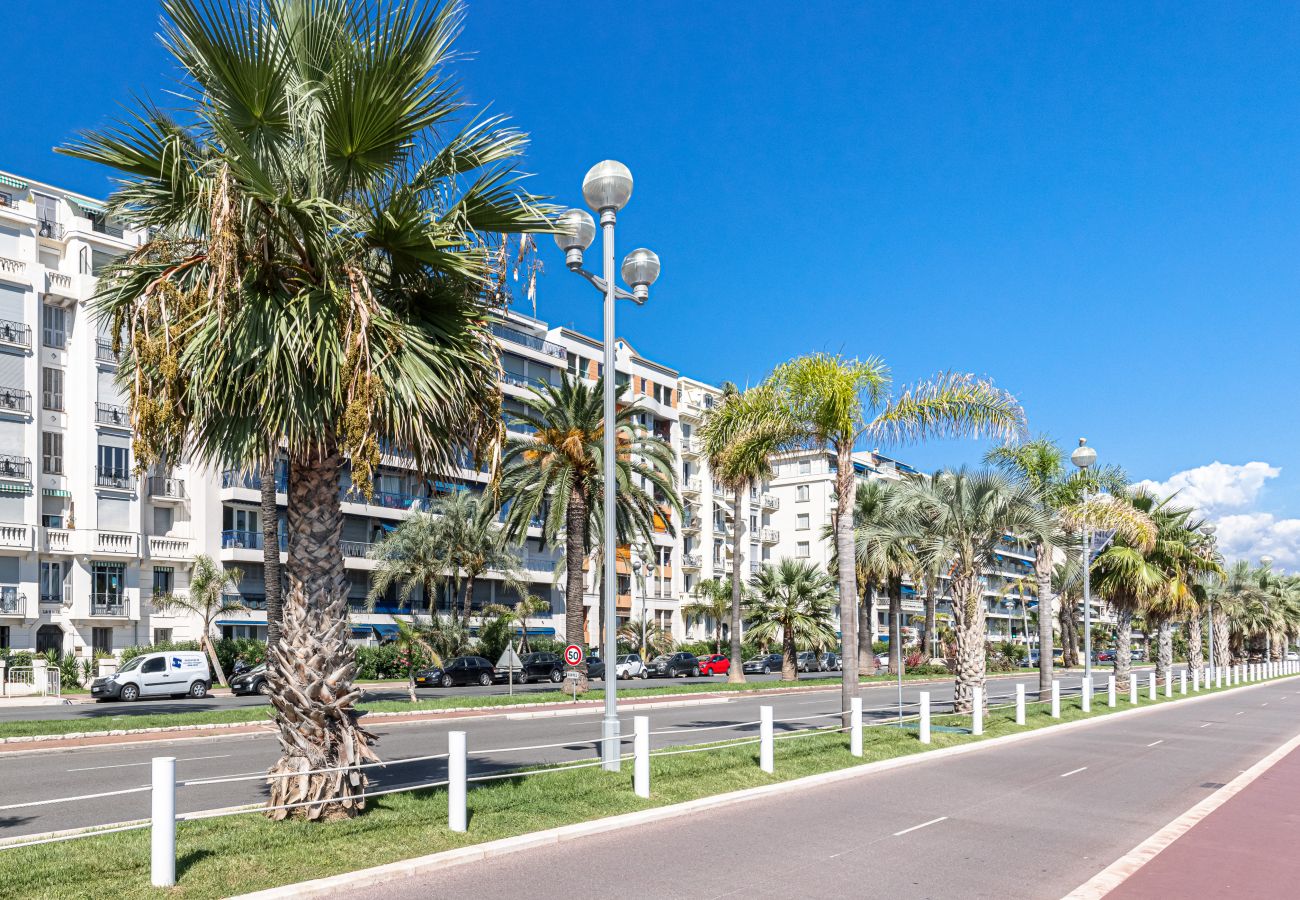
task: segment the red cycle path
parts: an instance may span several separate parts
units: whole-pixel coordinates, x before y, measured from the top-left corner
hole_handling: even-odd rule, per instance
[[[1106,900],[1155,900],[1176,897],[1216,900],[1220,898],[1295,898],[1300,896],[1300,748],[1290,753],[1161,852],[1108,895]]]

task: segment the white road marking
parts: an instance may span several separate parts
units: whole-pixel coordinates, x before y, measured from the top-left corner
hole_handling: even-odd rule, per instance
[[[147,766],[152,764],[152,760],[148,761],[126,764],[120,764],[90,767],[67,769],[67,773],[127,767]],[[177,759],[176,762],[183,762],[214,759],[221,758],[228,758],[231,754],[223,754],[221,755],[207,756]]]
[[[893,836],[900,836],[905,834],[943,821],[947,819],[947,816],[943,816],[900,831],[893,834]]]
[[[1152,747],[1157,745],[1163,743],[1163,739],[1161,739],[1153,742],[1145,746],[1149,747]]]
[[[1267,701],[1261,704],[1261,706],[1265,707],[1269,705]]]
[[[1245,713],[1243,712],[1245,711],[1239,711],[1234,714],[1238,716],[1239,716]]]
[[[1060,777],[1064,778],[1085,770],[1089,767],[1084,766],[1079,768],[1078,768],[1062,774]]]
[[[1215,723],[1207,722],[1199,726],[1201,728],[1209,727]]]

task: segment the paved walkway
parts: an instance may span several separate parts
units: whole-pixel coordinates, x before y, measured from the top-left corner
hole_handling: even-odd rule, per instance
[[[1222,898],[1295,898],[1300,893],[1300,760],[1300,749],[1292,752],[1193,827],[1109,894],[1107,900],[1163,900],[1170,897],[1193,897],[1203,900]]]

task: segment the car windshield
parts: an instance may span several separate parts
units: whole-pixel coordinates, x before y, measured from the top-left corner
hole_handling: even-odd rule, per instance
[[[670,657],[666,655],[661,655],[656,657],[652,662],[656,663],[668,661]]]
[[[135,670],[144,662],[144,656],[136,656],[119,669],[119,672],[127,672]]]
[[[624,655],[626,656],[620,657],[619,662],[625,664],[629,664],[639,658],[634,655]]]

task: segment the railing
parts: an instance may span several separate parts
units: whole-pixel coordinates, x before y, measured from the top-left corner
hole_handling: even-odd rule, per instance
[[[120,353],[114,350],[112,341],[100,338],[96,340],[96,357],[97,361],[117,364],[120,360]]]
[[[0,256],[0,272],[17,275],[22,273],[26,267],[25,261]]]
[[[71,552],[72,534],[71,530],[47,528],[43,529],[45,534],[44,549],[48,552]]]
[[[54,594],[42,592],[39,596],[39,604],[45,606],[54,606],[69,602],[70,598],[70,587],[65,586],[63,592]]]
[[[263,533],[259,531],[233,530],[224,530],[221,535],[221,549],[240,549],[259,550],[263,549]],[[279,548],[282,552],[287,550],[287,535],[279,534]]]
[[[148,492],[151,497],[183,500],[186,496],[185,492],[184,481],[181,479],[163,476],[148,476]]]
[[[552,572],[555,568],[557,560],[553,558],[535,557],[528,556],[523,558],[522,563],[523,568],[528,571],[547,572]]]
[[[0,320],[0,343],[29,348],[31,347],[31,328],[22,322],[6,320]],[[4,268],[1,263],[0,269]],[[0,263],[4,261],[0,258]]]
[[[96,423],[106,425],[123,428],[130,428],[130,413],[127,407],[100,402],[96,402]]]
[[[244,488],[256,490],[261,490],[261,478],[259,469],[249,472],[237,470],[223,470],[221,477],[221,487],[226,488]],[[277,493],[287,493],[288,463],[277,462],[275,468],[275,485]]]
[[[702,488],[702,483],[700,478],[688,478],[683,484],[683,491],[686,493],[699,493]]]
[[[25,413],[31,414],[31,395],[29,391],[21,389],[6,387],[0,387],[0,410]]]
[[[368,556],[371,549],[374,545],[368,542],[354,541],[349,541],[345,540],[340,542],[340,550],[342,555],[346,558],[364,558]]]
[[[0,546],[24,548],[30,550],[32,546],[31,533],[28,526],[23,524],[0,524]]]
[[[59,290],[70,291],[73,283],[71,275],[59,272],[47,270],[47,285],[50,290],[58,289]]]
[[[340,501],[400,510],[409,510],[413,503],[417,504],[428,499],[407,493],[375,491],[368,502],[362,493],[352,486],[341,486],[339,494]]]
[[[95,536],[94,552],[136,555],[138,550],[138,535],[134,533],[107,531],[96,531]]]
[[[697,454],[701,451],[701,443],[697,438],[684,438],[681,443],[682,451],[686,453]]]
[[[108,235],[120,239],[124,238],[124,231],[123,227],[115,224],[111,224],[100,218],[92,218],[92,230],[96,232]]]
[[[65,233],[65,228],[61,223],[54,221],[41,219],[38,223],[38,233],[40,237],[56,240],[62,240]]]
[[[24,615],[26,599],[25,594],[20,591],[17,585],[0,585],[0,615],[19,616]]]
[[[692,568],[700,568],[701,566],[702,558],[700,554],[685,554],[683,558],[683,563],[685,567]]]
[[[91,595],[91,616],[116,617],[123,617],[127,615],[127,602],[125,597],[119,594],[105,593],[96,593]]]
[[[124,490],[135,490],[135,478],[128,469],[116,467],[104,467],[96,466],[96,486]]]
[[[31,481],[31,463],[29,458],[9,455],[0,455],[0,479],[27,481]]]
[[[18,200],[6,193],[0,193],[0,207],[14,209],[18,208]]]
[[[779,542],[780,538],[779,530],[771,528],[763,528],[761,531],[761,542],[766,543],[775,543]]]
[[[764,494],[762,498],[762,506],[764,509],[775,510],[779,508],[779,498],[771,494]]]
[[[492,333],[496,336],[560,360],[566,359],[566,351],[562,346],[504,325],[495,324],[491,327]]]
[[[510,385],[522,388],[529,388],[535,383],[531,381],[525,376],[519,375],[509,372],[503,372],[501,376],[501,380]]]
[[[177,538],[161,536],[149,536],[149,554],[151,558],[185,559],[194,556],[190,540],[186,538]]]
[[[682,527],[684,531],[697,531],[701,528],[702,520],[698,517],[690,517],[685,520]]]

